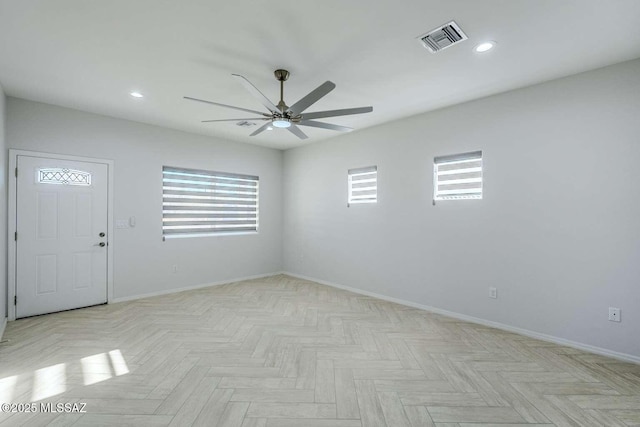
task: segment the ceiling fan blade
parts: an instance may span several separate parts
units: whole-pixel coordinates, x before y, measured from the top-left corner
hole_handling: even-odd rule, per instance
[[[202,123],[213,122],[217,122],[236,121],[249,121],[258,120],[262,121],[263,120],[272,120],[269,118],[262,117],[260,118],[246,118],[230,119],[210,120],[205,120],[201,121]]]
[[[308,136],[300,129],[294,124],[290,124],[292,125],[288,128],[287,127],[288,130],[299,138],[303,140],[308,138]]]
[[[321,111],[302,114],[302,120],[330,117],[359,114],[368,113],[373,111],[373,107],[369,106],[367,107],[363,107],[346,109],[334,110]]]
[[[242,108],[216,102],[199,99],[186,96],[182,98],[189,100],[219,106],[238,110],[246,112],[249,112],[265,116],[266,114],[262,112],[259,111]]]
[[[309,120],[302,120],[296,124],[298,125],[314,127],[332,130],[344,132],[349,132],[353,130],[353,128],[337,125],[321,122]]]
[[[271,112],[279,112],[279,109],[263,94],[248,80],[244,77],[240,75],[236,74],[231,75],[244,86],[247,91],[248,91],[256,98]]]
[[[321,85],[290,107],[288,110],[292,117],[296,116],[304,111],[335,88],[336,86],[332,81],[327,81]]]
[[[269,127],[271,126],[271,121],[269,121],[262,126],[257,129],[252,133],[251,132],[250,136],[254,136],[257,135],[265,130]]]

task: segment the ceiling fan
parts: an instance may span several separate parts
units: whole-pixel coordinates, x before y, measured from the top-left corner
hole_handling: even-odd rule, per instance
[[[258,135],[272,126],[278,128],[285,128],[302,140],[309,137],[297,126],[307,126],[346,132],[353,130],[353,128],[321,122],[312,119],[367,113],[373,111],[373,106],[364,107],[304,113],[309,107],[333,90],[336,86],[333,82],[327,81],[315,89],[291,106],[287,106],[283,99],[284,89],[284,83],[290,76],[289,70],[279,69],[274,72],[275,77],[280,83],[280,100],[276,106],[248,80],[243,76],[236,74],[231,75],[242,84],[270,113],[265,113],[258,111],[185,96],[184,99],[230,108],[241,111],[255,113],[262,117],[213,120],[205,120],[202,122],[216,122],[254,120],[267,122],[249,135],[252,136]]]

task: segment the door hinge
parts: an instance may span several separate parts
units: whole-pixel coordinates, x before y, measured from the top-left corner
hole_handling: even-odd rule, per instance
[[[14,234],[14,240],[17,241],[18,235],[17,230]]]
[[[17,296],[14,296],[14,305],[17,305]]]
[[[17,179],[18,175],[18,169],[16,166],[15,171],[15,176]]]

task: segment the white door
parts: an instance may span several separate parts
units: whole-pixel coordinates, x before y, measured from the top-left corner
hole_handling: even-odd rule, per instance
[[[108,171],[106,164],[52,159],[19,155],[17,159],[17,201],[16,318],[24,317],[105,303],[107,302],[107,279]]]

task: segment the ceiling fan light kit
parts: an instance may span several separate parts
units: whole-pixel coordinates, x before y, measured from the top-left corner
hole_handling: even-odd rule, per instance
[[[269,111],[268,113],[258,111],[185,96],[184,99],[223,107],[256,114],[262,117],[234,119],[206,120],[202,122],[217,122],[232,121],[236,122],[246,120],[267,122],[249,136],[255,136],[266,130],[271,130],[272,127],[286,129],[302,140],[309,137],[297,126],[307,126],[345,132],[350,132],[352,128],[316,121],[311,119],[368,113],[374,110],[372,106],[304,113],[309,107],[333,90],[336,86],[333,82],[327,81],[315,89],[290,107],[284,101],[284,82],[288,80],[290,74],[288,70],[278,69],[274,71],[275,78],[280,82],[280,99],[278,104],[274,104],[249,81],[243,76],[236,74],[231,75]]]
[[[272,122],[273,126],[277,128],[289,128],[291,125],[291,121],[288,119],[283,118],[279,118],[277,119],[273,119]]]

